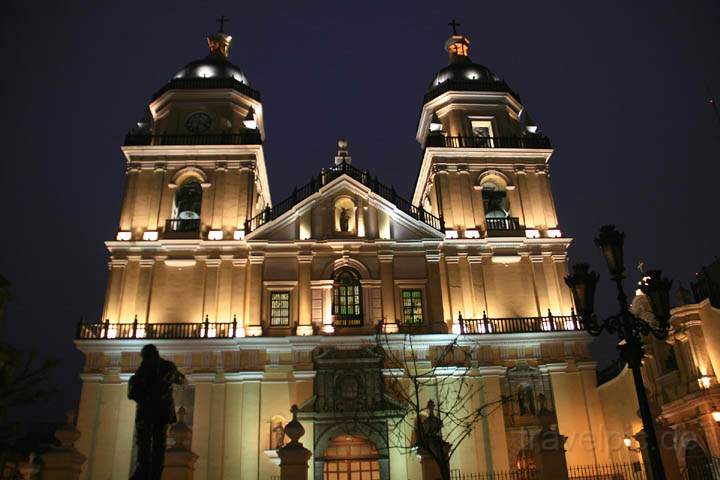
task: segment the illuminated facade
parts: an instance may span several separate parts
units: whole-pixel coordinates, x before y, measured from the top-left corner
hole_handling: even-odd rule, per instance
[[[538,409],[547,404],[561,433],[571,438],[566,447],[569,464],[608,463],[610,456],[594,363],[587,348],[591,340],[572,313],[572,298],[563,283],[570,241],[560,230],[549,182],[550,141],[537,130],[515,92],[485,67],[469,61],[469,39],[455,34],[446,43],[451,62],[437,74],[425,96],[416,136],[423,153],[412,200],[406,200],[351,158],[347,142],[340,140],[334,161],[282,201],[272,202],[263,151],[264,114],[260,96],[240,70],[229,62],[230,36],[220,32],[209,37],[210,55],[185,67],[151,99],[147,117],[126,137],[127,178],[117,237],[107,242],[110,271],[102,322],[79,326],[77,346],[86,355],[78,427],[82,434],[77,446],[87,457],[84,479],[127,478],[131,468],[134,404],[126,398],[127,380],[139,364],[139,348],[150,340],[185,372],[191,384],[176,391],[177,404],[184,406],[193,432],[192,449],[198,456],[195,479],[267,479],[279,474],[274,450],[283,440],[282,430],[291,404],[300,404],[306,435],[302,441],[313,451],[312,477],[332,479],[344,468],[361,469],[372,478],[420,478],[418,457],[400,450],[384,448],[371,438],[341,434],[331,423],[324,422],[316,398],[333,393],[333,372],[351,372],[364,360],[363,349],[379,327],[392,336],[412,326],[427,355],[462,331],[478,345],[470,372],[490,402],[507,393],[522,399],[505,404],[480,422],[453,460],[453,469],[469,472],[509,470],[526,457],[527,436],[539,429]],[[360,394],[357,388],[338,386],[345,398]]]

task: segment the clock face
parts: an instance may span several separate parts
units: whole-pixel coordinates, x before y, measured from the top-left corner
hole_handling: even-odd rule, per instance
[[[186,126],[187,130],[193,133],[203,133],[207,131],[210,127],[212,123],[212,119],[208,114],[201,112],[196,112],[189,116],[186,122]]]

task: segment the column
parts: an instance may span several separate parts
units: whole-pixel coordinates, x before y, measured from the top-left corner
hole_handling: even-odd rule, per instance
[[[323,333],[329,334],[334,332],[332,308],[332,292],[333,286],[331,282],[322,285],[323,323],[322,329]]]
[[[243,412],[242,408],[243,400],[243,383],[235,381],[228,381],[226,384],[226,405],[224,435],[223,464],[223,480],[231,480],[241,478],[242,468],[242,450],[243,428],[242,418]]]
[[[135,314],[137,317],[139,323],[144,323],[149,321],[150,298],[151,292],[153,269],[155,263],[155,259],[142,259],[139,261],[140,269],[137,287],[135,305]]]
[[[212,215],[211,226],[212,229],[222,229],[223,225],[222,219],[223,220],[224,200],[223,195],[225,190],[225,186],[227,173],[227,168],[224,166],[219,166],[215,169],[213,182],[215,186],[214,193],[213,211]]]
[[[248,381],[244,383],[242,409],[242,423],[243,427],[241,443],[242,447],[241,453],[241,475],[237,478],[247,479],[258,478],[259,457],[260,453],[259,436],[260,412],[261,399],[260,386],[260,381]]]
[[[136,299],[140,268],[139,264],[140,258],[139,256],[128,257],[128,260],[123,278],[123,283],[119,303],[119,310],[116,322],[128,323],[132,322],[136,313]]]
[[[313,335],[312,318],[311,278],[312,255],[298,255],[298,325],[295,333],[299,336]]]
[[[473,316],[475,318],[481,318],[484,312],[488,311],[482,268],[482,257],[477,255],[469,255],[467,259],[469,266],[471,283],[472,287],[473,301],[475,308]]]
[[[121,295],[127,263],[127,259],[112,259],[109,263],[109,277],[105,299],[105,308],[102,320],[108,319],[112,322],[118,322],[119,320]]]
[[[443,333],[447,331],[447,326],[444,314],[444,290],[442,284],[440,268],[441,254],[438,252],[426,252],[426,261],[428,284],[427,292],[430,315],[430,327],[433,332],[439,332]]]
[[[214,258],[212,259],[207,258],[204,260],[206,265],[205,276],[205,283],[204,302],[202,312],[202,321],[205,321],[206,315],[210,322],[218,322],[218,284],[221,261],[222,260]]]
[[[558,431],[570,439],[566,445],[568,465],[588,465],[602,463],[606,459],[598,457],[596,449],[600,444],[601,439],[595,437],[591,424],[593,420],[588,409],[585,387],[583,383],[583,377],[574,364],[560,363],[542,366],[542,368],[549,372],[557,419]],[[604,425],[604,421],[599,426]]]
[[[219,274],[217,292],[217,322],[231,322],[233,318],[233,314],[231,310],[232,306],[232,296],[233,264],[233,255],[220,255],[220,259]]]
[[[482,428],[485,454],[485,464],[489,471],[509,471],[508,449],[503,408],[498,408],[491,411],[489,415],[483,418],[477,428]],[[505,375],[505,368],[497,366],[478,367],[478,373],[481,377],[484,387],[482,400],[486,403],[496,402],[502,398],[501,380]]]
[[[460,281],[459,268],[459,256],[445,256],[445,262],[447,270],[447,281],[449,293],[450,312],[452,328],[453,333],[460,333],[459,329],[458,316],[461,312],[464,317],[468,315],[465,311],[463,300],[463,289]]]
[[[709,451],[709,456],[716,458],[720,458],[720,425],[713,419],[711,414],[709,413],[701,416],[700,422],[706,438]]]
[[[447,171],[444,169],[439,169],[439,168],[434,177],[434,182],[436,190],[436,194],[438,199],[438,213],[444,217],[446,229],[456,229],[456,222],[453,213],[452,202],[450,196],[449,176]]]
[[[154,167],[149,195],[148,206],[148,230],[159,230],[161,225],[159,216],[161,207],[165,180],[165,167],[161,165]]]
[[[100,375],[94,375],[82,374],[82,386],[78,414],[77,427],[81,434],[76,443],[77,450],[88,459],[84,467],[80,478],[86,480],[90,480],[89,473],[93,468],[94,459],[93,456],[97,425],[98,411],[100,407]]]
[[[246,318],[246,313],[245,296],[247,285],[246,271],[247,269],[247,258],[232,258],[232,278],[231,291],[230,314],[231,318],[236,318],[237,322],[237,337],[244,337],[246,334],[245,325],[247,325]]]
[[[128,231],[133,228],[133,220],[136,186],[138,179],[140,168],[136,166],[130,166],[127,171],[127,178],[122,203],[119,226],[120,226],[120,230]],[[140,236],[142,235],[142,231],[140,231]]]
[[[258,336],[262,335],[261,307],[262,307],[263,283],[264,253],[253,252],[249,258],[249,264],[246,295],[246,313],[245,318],[246,334],[252,336]]]
[[[511,215],[519,217],[520,223],[527,228],[535,228],[536,223],[531,211],[528,210],[529,204],[526,204],[530,197],[527,184],[527,176],[524,165],[515,165],[517,188],[508,188],[508,194],[511,205]]]
[[[458,167],[459,172],[458,179],[459,187],[458,191],[463,193],[461,194],[461,198],[463,214],[463,223],[462,227],[464,230],[475,228],[475,220],[472,202],[472,188],[470,180],[470,173],[466,164],[461,167]]]
[[[393,253],[379,253],[378,258],[380,263],[381,285],[383,311],[384,331],[388,333],[396,333],[398,329],[395,313],[395,292],[393,266]]]
[[[196,376],[189,381],[194,384],[195,388],[193,412],[193,433],[191,446],[191,450],[198,455],[198,460],[195,466],[195,480],[208,480],[209,450],[210,422],[211,411],[212,385],[210,376],[204,375],[201,377]]]

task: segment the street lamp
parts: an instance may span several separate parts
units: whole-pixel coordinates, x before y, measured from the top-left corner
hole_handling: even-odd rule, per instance
[[[656,435],[654,423],[642,378],[641,368],[645,352],[643,337],[651,334],[662,341],[669,335],[669,293],[672,282],[662,277],[659,270],[649,271],[640,283],[640,289],[649,301],[657,324],[652,324],[630,312],[627,298],[621,282],[625,277],[623,254],[624,233],[618,231],[611,224],[602,227],[595,241],[605,257],[612,279],[616,283],[619,312],[600,321],[594,313],[594,293],[600,275],[591,271],[588,264],[577,264],[573,266],[573,273],[564,279],[571,290],[578,314],[582,318],[585,328],[591,335],[596,336],[605,331],[618,337],[618,350],[632,372],[644,430],[646,434],[649,459],[654,480],[666,480]]]

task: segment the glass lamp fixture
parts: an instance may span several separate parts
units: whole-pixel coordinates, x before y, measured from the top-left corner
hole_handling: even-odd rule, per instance
[[[143,240],[148,241],[154,241],[158,240],[158,232],[156,231],[148,230],[143,233]]]
[[[257,129],[257,123],[255,119],[254,109],[251,106],[248,112],[248,113],[243,121],[245,128],[250,129]]]
[[[119,241],[127,241],[131,240],[132,236],[132,235],[130,231],[119,231],[116,236],[116,240]]]
[[[434,112],[431,119],[429,129],[432,132],[441,132],[443,127],[436,113]]]
[[[592,315],[594,311],[594,300],[596,287],[600,276],[595,272],[591,271],[588,264],[581,263],[573,265],[573,274],[565,278],[565,282],[571,290],[572,294],[578,314],[584,317]]]
[[[716,423],[720,423],[720,411],[717,410],[713,408],[713,410],[711,413],[712,418]]]
[[[223,238],[223,231],[221,230],[210,230],[208,233],[208,240],[222,240]]]
[[[242,229],[238,229],[233,232],[233,239],[236,240],[243,240],[245,237],[245,231]]]
[[[632,440],[627,433],[623,439],[623,442],[624,444],[628,449],[632,447],[633,440],[632,442]]]
[[[623,278],[625,269],[623,259],[624,233],[617,230],[614,225],[606,225],[601,227],[599,235],[595,240],[596,245],[600,247],[608,265],[609,270],[613,278]]]

